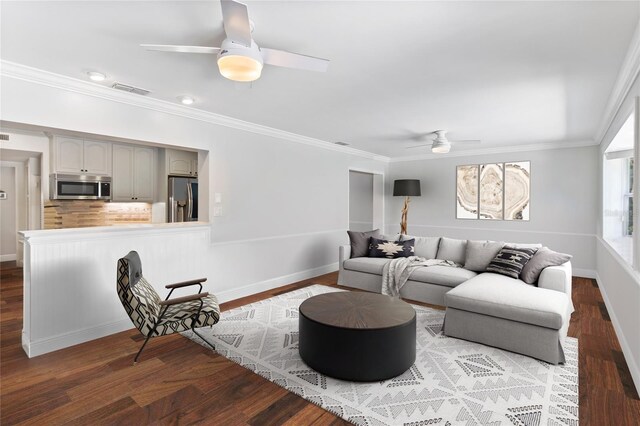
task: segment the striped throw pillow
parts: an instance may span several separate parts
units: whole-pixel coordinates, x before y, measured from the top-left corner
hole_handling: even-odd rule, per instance
[[[518,279],[524,267],[537,251],[537,248],[518,248],[508,245],[503,247],[489,264],[486,269],[486,271],[500,274],[513,278]]]

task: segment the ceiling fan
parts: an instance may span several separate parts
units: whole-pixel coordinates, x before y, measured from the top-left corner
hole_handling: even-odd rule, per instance
[[[431,143],[424,144],[408,147],[406,148],[409,149],[430,146],[433,153],[449,153],[452,144],[475,143],[481,143],[481,140],[448,140],[446,136],[447,130],[437,130],[422,136],[429,136],[434,135],[433,142]]]
[[[297,69],[325,72],[328,68],[329,60],[273,49],[259,47],[252,38],[252,34],[254,27],[253,22],[249,20],[247,5],[231,0],[221,0],[223,20],[226,37],[220,47],[141,44],[140,46],[148,50],[183,53],[217,54],[217,63],[221,74],[228,79],[241,82],[250,82],[259,79],[264,64]]]

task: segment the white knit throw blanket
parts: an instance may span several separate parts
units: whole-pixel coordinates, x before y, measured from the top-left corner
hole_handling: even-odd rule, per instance
[[[383,268],[382,279],[382,294],[388,295],[394,297],[399,297],[400,291],[409,278],[414,269],[421,267],[426,267],[440,265],[444,266],[457,267],[461,266],[454,262],[446,260],[434,259],[428,259],[421,257],[411,256],[404,258],[396,258],[385,264]]]

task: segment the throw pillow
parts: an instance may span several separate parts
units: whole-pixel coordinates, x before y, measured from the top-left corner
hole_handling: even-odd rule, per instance
[[[501,249],[493,260],[489,264],[486,269],[487,272],[492,272],[508,276],[515,279],[518,279],[522,270],[527,263],[533,256],[538,249],[532,248],[518,248],[511,246],[506,246]]]
[[[450,238],[442,237],[439,243],[439,247],[437,253],[437,259],[444,260],[449,260],[461,265],[465,264],[465,256],[467,240],[452,239]]]
[[[479,241],[467,240],[466,255],[464,267],[466,269],[477,272],[484,272],[490,263],[504,246],[505,242],[485,241]]]
[[[543,269],[550,266],[556,266],[564,264],[572,258],[572,256],[568,254],[560,253],[553,251],[546,247],[543,247],[537,251],[528,263],[524,267],[520,275],[521,279],[528,284],[532,284],[536,283]]]
[[[408,257],[414,255],[414,240],[400,241],[390,241],[371,237],[369,248],[369,257],[378,257],[391,258]]]
[[[415,240],[414,249],[414,255],[420,257],[428,259],[435,259],[437,254],[440,237],[413,237],[415,236],[402,235],[401,241],[413,239]]]
[[[369,239],[372,237],[380,237],[380,232],[379,228],[374,230],[365,232],[347,231],[350,241],[351,247],[351,251],[350,258],[362,257],[366,257],[368,255],[369,247]]]

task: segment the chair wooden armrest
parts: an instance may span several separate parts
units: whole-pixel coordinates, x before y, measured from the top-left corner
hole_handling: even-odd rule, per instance
[[[201,279],[197,279],[171,284],[166,285],[165,288],[170,289],[179,288],[188,286],[193,285],[200,284],[203,282],[207,281],[207,278],[199,278]]]
[[[201,299],[208,296],[210,294],[207,292],[191,295],[175,298],[163,301],[162,300],[159,304],[160,306],[173,305],[187,302]]]

